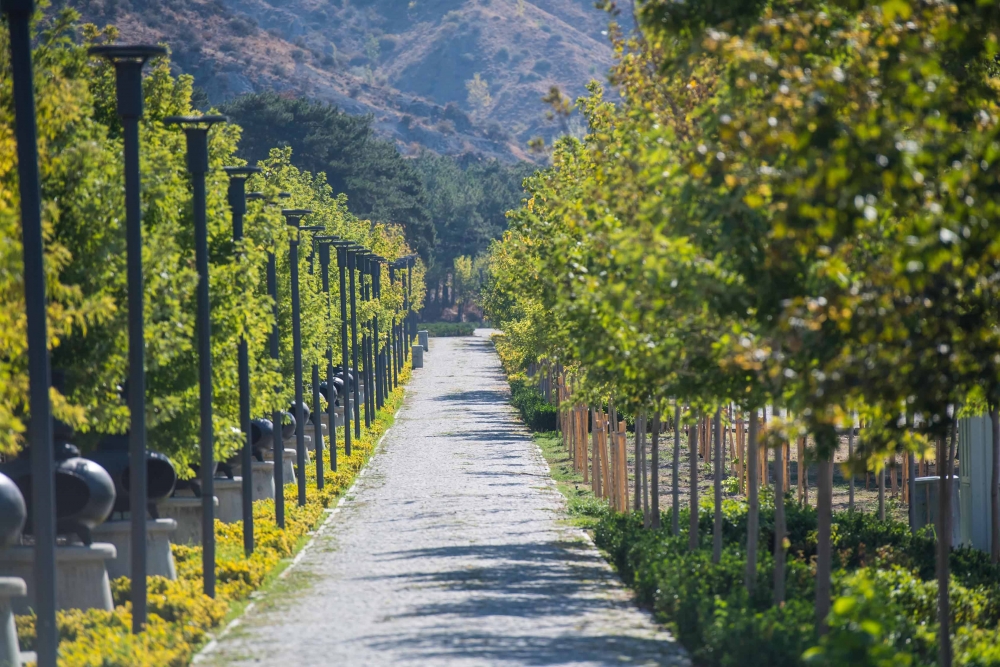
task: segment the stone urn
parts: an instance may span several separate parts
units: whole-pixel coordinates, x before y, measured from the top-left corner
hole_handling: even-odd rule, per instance
[[[92,542],[91,529],[105,521],[111,513],[116,499],[115,484],[108,472],[96,462],[81,457],[78,448],[69,442],[73,430],[58,420],[55,424],[54,440],[55,466],[54,475],[56,526],[57,533],[62,535],[75,534],[88,547]],[[31,520],[32,486],[30,447],[16,459],[0,467],[0,471],[7,475],[17,486],[26,502],[27,514],[24,530],[25,534],[31,534],[33,529]]]
[[[121,513],[130,512],[130,467],[128,435],[108,435],[101,440],[96,450],[86,457],[100,464],[110,475],[115,484],[116,498],[113,511]],[[169,497],[173,493],[177,480],[176,470],[168,457],[160,453],[146,450],[147,485],[147,510],[153,518],[157,518],[156,504]]]
[[[4,474],[0,474],[0,549],[9,546],[17,540],[24,527],[27,516],[27,510],[24,499],[20,490],[14,482]]]
[[[274,446],[274,426],[270,419],[253,419],[250,424],[251,436],[251,445],[254,458],[258,461],[264,461],[264,452],[272,450]]]

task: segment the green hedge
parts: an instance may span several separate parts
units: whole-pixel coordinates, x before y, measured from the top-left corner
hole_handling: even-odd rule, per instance
[[[533,431],[552,431],[556,429],[556,419],[557,411],[556,407],[547,402],[538,389],[522,380],[511,380],[510,385],[513,405],[518,409],[525,424]]]
[[[431,323],[421,323],[418,327],[428,331],[428,335],[432,337],[444,337],[471,336],[477,327],[476,323],[463,322],[459,323],[445,322],[435,322]]]
[[[806,665],[936,665],[936,583],[934,579],[934,538],[929,528],[913,536],[906,525],[895,521],[880,522],[870,514],[847,512],[834,515],[835,563],[833,578],[834,607],[829,618],[830,632],[821,642],[814,629],[816,511],[786,499],[789,545],[785,605],[773,606],[773,499],[765,496],[762,503],[758,584],[752,596],[744,589],[746,503],[726,500],[723,555],[720,564],[711,563],[712,510],[709,503],[701,508],[699,519],[701,546],[696,552],[688,551],[686,531],[674,538],[668,530],[644,530],[640,514],[618,515],[603,506],[587,506],[597,520],[595,538],[626,581],[636,590],[641,604],[652,608],[659,620],[666,623],[700,666],[780,667]],[[997,624],[1000,618],[1000,568],[991,564],[987,554],[964,548],[953,551],[951,594],[956,665],[1000,665]],[[687,526],[688,510],[682,510],[681,526]],[[669,514],[664,514],[663,525],[670,526]]]

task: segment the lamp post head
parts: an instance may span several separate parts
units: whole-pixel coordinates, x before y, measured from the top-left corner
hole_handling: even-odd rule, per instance
[[[222,169],[229,175],[231,180],[244,179],[251,175],[262,171],[260,167],[244,166],[227,166]]]
[[[185,132],[187,144],[188,171],[192,174],[202,175],[208,172],[209,167],[207,134],[212,125],[228,121],[227,117],[220,115],[204,115],[202,116],[172,116],[164,119],[164,124],[180,126]]]
[[[309,226],[299,226],[300,231],[315,232],[325,231],[325,226],[319,225],[313,225]]]
[[[246,206],[247,196],[245,192],[245,185],[247,177],[252,174],[261,171],[259,167],[252,167],[246,166],[242,167],[228,166],[223,168],[230,179],[228,191],[228,201],[233,212],[234,216],[243,216],[246,212]]]
[[[0,11],[16,18],[30,18],[34,11],[34,4],[33,0],[0,0]]]
[[[285,223],[298,229],[301,218],[302,218],[312,213],[313,211],[309,209],[282,209],[281,213],[287,219]]]
[[[266,195],[261,192],[251,192],[246,195],[247,200],[262,200],[266,199]]]
[[[167,55],[167,49],[162,46],[140,44],[136,45],[109,45],[93,46],[88,49],[88,55],[103,58],[115,66],[116,78],[117,111],[121,119],[137,119],[142,117],[144,105],[141,74],[143,66],[150,58]],[[19,5],[32,3],[16,0],[12,3],[8,0],[4,0],[5,9],[8,4]]]

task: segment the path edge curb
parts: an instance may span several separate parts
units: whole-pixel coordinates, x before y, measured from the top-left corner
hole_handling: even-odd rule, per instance
[[[275,581],[283,579],[296,567],[307,552],[340,512],[341,507],[365,475],[372,461],[379,450],[384,440],[395,427],[395,419],[404,407],[408,386],[404,386],[404,394],[399,406],[393,414],[394,422],[382,435],[377,442],[368,460],[356,476],[351,486],[340,497],[335,507],[323,510],[326,516],[319,526],[315,529],[307,542],[282,572],[277,575]],[[219,642],[242,623],[242,619],[256,607],[256,600],[251,600],[237,617],[232,620],[211,638],[193,657],[189,664],[193,665],[198,664],[209,657],[217,649]]]

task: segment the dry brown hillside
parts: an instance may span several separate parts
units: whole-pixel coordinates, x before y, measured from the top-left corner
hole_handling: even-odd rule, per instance
[[[603,79],[612,55],[604,33],[609,17],[586,0],[187,0],[69,0],[89,21],[119,26],[123,40],[164,41],[170,44],[178,70],[192,74],[213,104],[243,93],[270,89],[327,100],[352,113],[373,113],[377,131],[411,154],[423,146],[444,154],[475,152],[507,159],[528,157],[525,144],[531,137],[556,135],[561,129],[548,119],[541,99],[553,85],[572,97],[581,94],[589,79]]]

